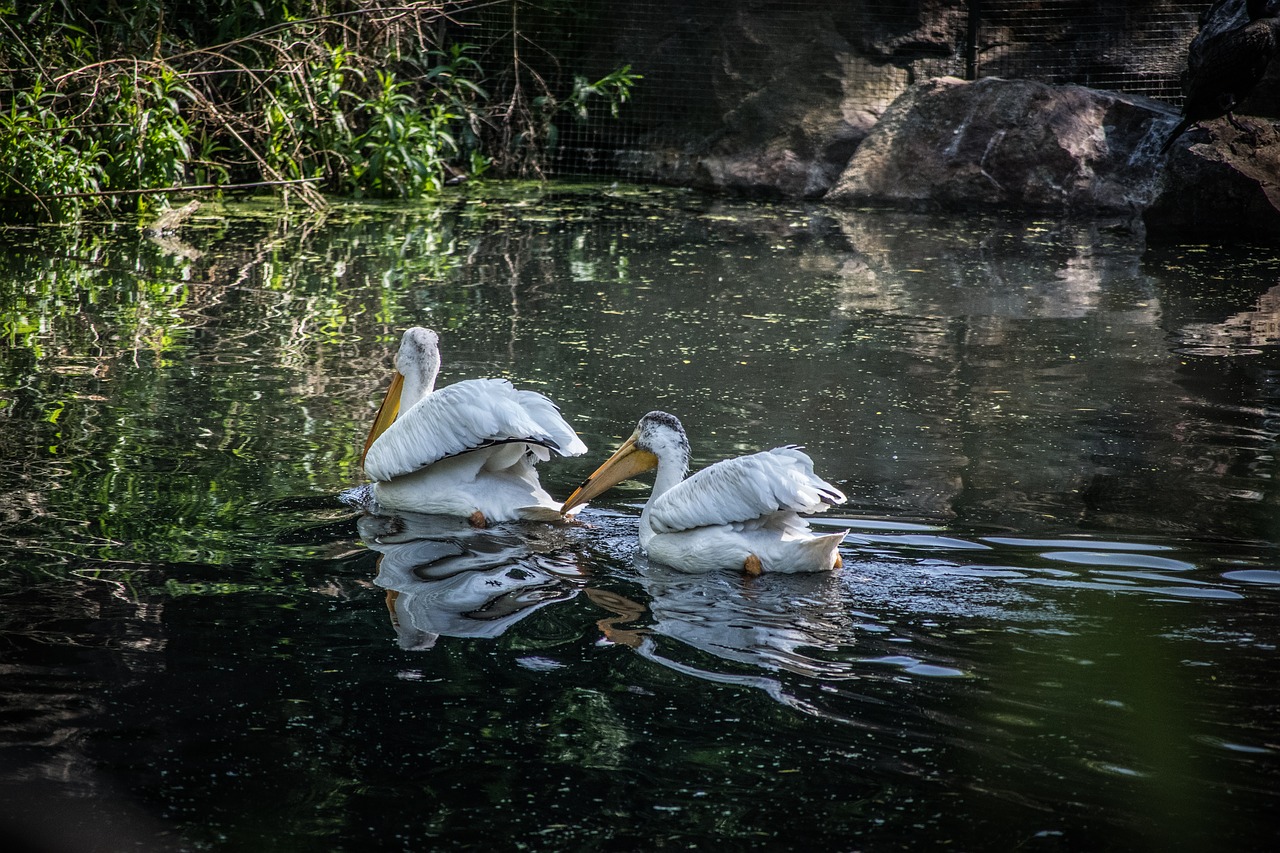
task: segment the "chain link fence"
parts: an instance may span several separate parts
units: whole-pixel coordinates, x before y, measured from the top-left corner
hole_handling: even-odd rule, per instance
[[[1206,2],[1184,3],[1095,3],[1084,0],[1044,0],[1030,3],[1023,0],[987,0],[968,4],[979,20],[975,30],[976,75],[1031,79],[1054,84],[1070,83],[1148,96],[1180,105],[1182,97],[1181,76],[1186,67],[1186,49],[1197,29],[1199,15],[1210,5]]]
[[[485,69],[508,68],[502,83],[507,97],[514,91],[531,100],[573,91],[575,75],[588,83],[625,64],[642,77],[616,118],[604,99],[557,107],[555,145],[548,172],[560,176],[607,173],[627,178],[629,162],[652,164],[654,150],[713,146],[724,133],[750,133],[751,104],[767,91],[779,92],[801,98],[820,91],[855,123],[860,115],[868,126],[909,84],[936,76],[1022,78],[1057,84],[1070,83],[1146,96],[1180,106],[1187,47],[1209,2],[1073,0],[853,0],[843,3],[797,0],[723,2],[719,0],[634,0],[625,4],[560,0],[497,0],[471,7],[459,20],[465,38],[476,46]]]

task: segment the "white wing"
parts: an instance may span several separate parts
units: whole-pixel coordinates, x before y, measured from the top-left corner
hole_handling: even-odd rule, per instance
[[[402,412],[369,449],[364,464],[367,475],[375,481],[384,481],[420,470],[442,459],[498,444],[521,442],[549,448],[565,455],[580,455],[587,449],[550,400],[535,392],[516,390],[508,381],[499,379],[478,379],[457,382],[429,394],[407,411]]]
[[[525,410],[555,442],[553,446],[561,456],[577,456],[587,453],[587,448],[571,427],[561,416],[559,408],[548,398],[537,392],[525,390],[516,390],[515,394]]]
[[[795,447],[780,447],[772,450],[720,461],[696,473],[650,503],[649,516],[652,528],[661,534],[706,526],[749,521],[777,511],[804,512],[822,511],[829,505],[844,502],[845,496],[836,488],[814,474],[812,458]]]

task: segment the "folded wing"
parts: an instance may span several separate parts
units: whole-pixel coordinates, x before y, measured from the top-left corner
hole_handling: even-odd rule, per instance
[[[523,443],[549,449],[566,456],[586,453],[586,447],[549,399],[537,392],[515,389],[508,381],[500,379],[478,379],[458,382],[434,391],[399,416],[369,448],[364,465],[366,474],[375,481],[384,481],[420,470],[443,459],[498,444]]]
[[[656,532],[668,533],[714,525],[750,521],[778,511],[817,512],[845,500],[844,493],[815,474],[812,459],[798,448],[790,446],[720,461],[696,473],[651,502],[649,510],[650,523]]]

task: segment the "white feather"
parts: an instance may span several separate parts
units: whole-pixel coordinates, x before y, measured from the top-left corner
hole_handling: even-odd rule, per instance
[[[748,522],[779,511],[812,513],[825,510],[830,503],[843,503],[845,497],[839,490],[815,475],[811,458],[796,447],[780,447],[772,450],[720,461],[696,473],[650,501],[649,521],[656,533],[672,533],[711,525]]]
[[[445,458],[501,443],[518,442],[548,447],[564,455],[581,455],[586,448],[549,400],[537,392],[516,390],[508,381],[500,379],[463,380],[432,392],[399,416],[369,449],[365,462],[366,473],[376,481],[388,480],[420,470]]]
[[[376,505],[390,509],[469,517],[478,512],[489,522],[559,517],[560,504],[541,488],[534,464],[548,459],[553,451],[565,456],[583,455],[587,448],[550,400],[538,392],[517,389],[503,379],[464,380],[433,391],[440,362],[437,336],[431,330],[415,327],[405,332],[396,362],[404,376],[403,410],[368,449],[363,463],[366,474],[373,480],[372,493]]]
[[[839,546],[849,531],[815,534],[800,513],[818,512],[846,499],[839,489],[817,476],[809,456],[793,445],[718,462],[685,479],[689,454],[688,440],[678,417],[656,410],[641,418],[631,438],[565,504],[573,509],[631,470],[624,462],[645,464],[645,458],[633,456],[639,452],[650,454],[657,468],[652,494],[642,511],[638,530],[641,549],[655,561],[688,571],[728,569],[790,573],[828,571],[840,563]]]

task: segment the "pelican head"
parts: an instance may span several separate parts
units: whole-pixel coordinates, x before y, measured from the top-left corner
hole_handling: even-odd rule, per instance
[[[404,332],[396,358],[396,367],[389,387],[372,425],[364,446],[361,459],[362,465],[369,448],[396,418],[401,408],[410,408],[433,390],[441,365],[438,334],[434,331],[423,327],[411,327]]]
[[[396,358],[396,373],[403,377],[402,405],[406,408],[410,407],[432,391],[441,366],[441,360],[438,335],[435,331],[422,327],[413,327],[405,330]]]
[[[642,417],[633,432],[614,453],[573,492],[562,506],[561,512],[567,514],[574,508],[594,498],[620,482],[655,468],[670,469],[675,481],[682,479],[687,468],[690,451],[687,436],[678,418],[666,412],[652,411]]]

